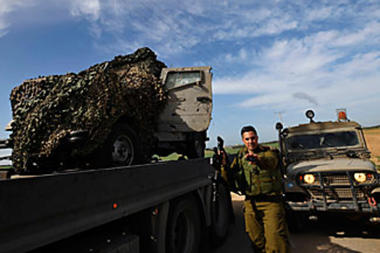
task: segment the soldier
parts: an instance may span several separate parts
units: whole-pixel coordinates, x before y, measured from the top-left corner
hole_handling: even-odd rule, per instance
[[[290,252],[288,230],[285,215],[285,211],[281,196],[282,194],[282,178],[279,166],[279,159],[278,152],[267,147],[258,144],[258,138],[256,130],[253,126],[244,126],[241,131],[242,142],[246,145],[239,152],[231,164],[227,165],[227,155],[222,151],[223,158],[222,167],[222,176],[229,184],[233,190],[242,193],[246,196],[244,203],[244,214],[246,231],[250,239],[254,252],[265,252],[269,253],[280,252]]]

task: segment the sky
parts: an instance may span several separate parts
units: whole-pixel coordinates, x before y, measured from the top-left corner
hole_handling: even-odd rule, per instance
[[[256,126],[261,141],[276,140],[275,122],[281,121],[286,127],[306,122],[305,110],[314,109],[317,121],[336,120],[336,108],[346,108],[348,117],[366,126],[380,125],[380,0],[351,1],[347,0],[322,1],[280,0],[190,0],[184,1],[162,0],[0,0],[0,138],[6,138],[8,133],[3,130],[12,117],[9,100],[10,91],[24,80],[42,75],[63,74],[70,72],[78,72],[100,62],[111,60],[114,56],[129,54],[141,47],[149,46],[168,67],[203,66],[213,66],[213,117],[208,133],[210,140],[206,146],[216,146],[216,136],[223,136],[227,145],[241,144],[240,131],[242,126],[250,124]]]

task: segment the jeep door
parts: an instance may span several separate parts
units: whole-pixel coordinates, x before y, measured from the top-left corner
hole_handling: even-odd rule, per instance
[[[211,67],[205,67],[171,68],[164,68],[161,73],[161,79],[168,94],[168,101],[166,106],[159,118],[158,132],[202,132],[207,130],[211,120],[212,102],[212,93],[211,80],[212,78]]]

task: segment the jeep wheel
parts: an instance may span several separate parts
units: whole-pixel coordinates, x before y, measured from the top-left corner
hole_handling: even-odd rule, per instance
[[[114,129],[109,136],[105,144],[103,151],[104,151],[105,161],[107,165],[116,166],[125,166],[138,163],[142,160],[142,151],[141,144],[138,140],[137,136],[134,130],[125,124],[119,124],[114,127]]]

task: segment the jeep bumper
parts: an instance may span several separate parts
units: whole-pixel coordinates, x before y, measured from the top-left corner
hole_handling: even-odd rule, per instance
[[[295,193],[304,196],[304,198],[294,199],[288,199],[287,203],[290,208],[295,211],[303,211],[346,212],[367,213],[380,215],[380,180],[379,175],[375,172],[371,172],[373,176],[370,181],[359,184],[353,180],[353,175],[356,171],[345,171],[336,173],[328,172],[323,173],[319,172],[314,174],[318,179],[317,183],[312,185],[300,182],[300,181],[292,183],[293,187],[289,189],[285,187],[287,193]]]
[[[380,203],[373,204],[369,204],[368,201],[358,201],[355,203],[351,201],[343,201],[332,203],[328,203],[321,201],[310,200],[303,202],[297,202],[287,201],[287,203],[293,211],[322,211],[329,212],[327,211],[338,212],[354,212],[365,213],[380,214]]]

